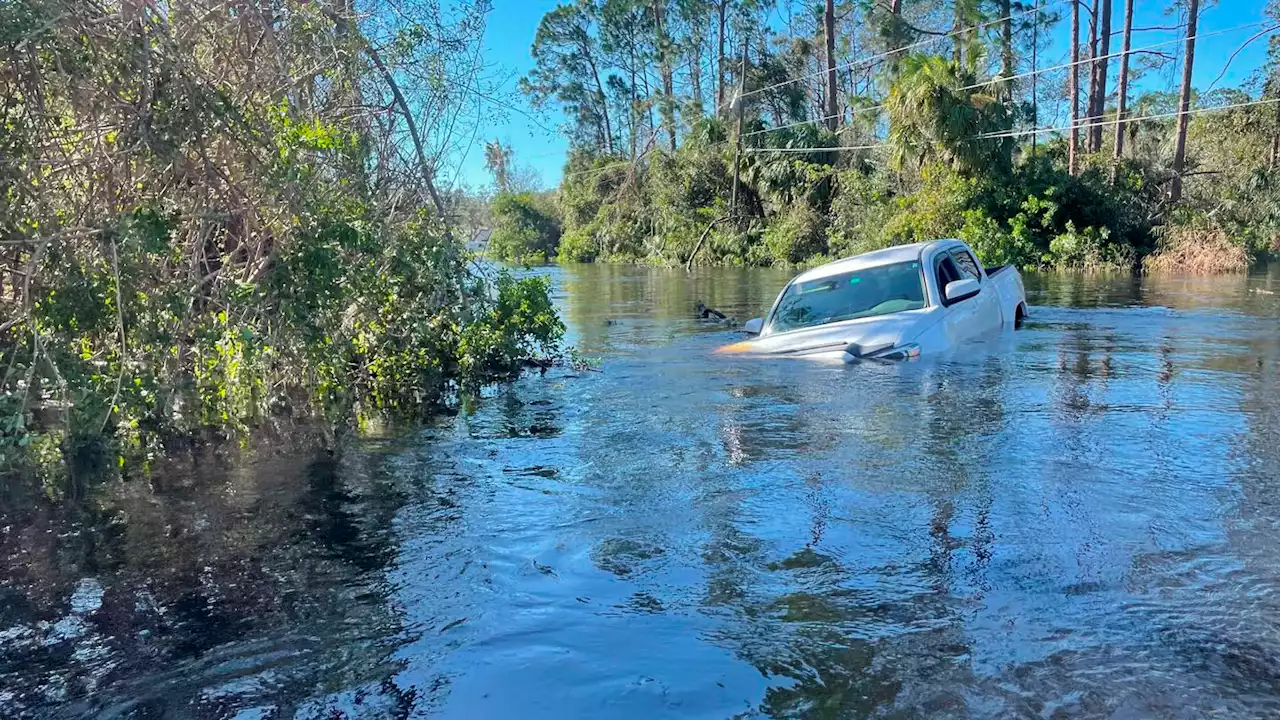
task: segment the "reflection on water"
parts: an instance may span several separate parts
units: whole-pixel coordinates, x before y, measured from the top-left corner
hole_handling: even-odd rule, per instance
[[[1280,276],[1218,279],[1029,277],[1033,314],[1025,330],[989,340],[958,357],[900,365],[835,367],[788,361],[712,358],[710,350],[736,336],[727,326],[692,319],[699,299],[742,320],[760,314],[787,278],[781,272],[735,269],[682,272],[615,266],[550,269],[575,343],[602,362],[602,373],[535,375],[485,394],[459,417],[394,438],[356,442],[336,455],[265,448],[235,463],[213,457],[145,479],[97,487],[63,507],[8,497],[0,507],[0,710],[15,717],[214,718],[685,716],[946,717],[1275,717],[1280,711],[1280,297]]]

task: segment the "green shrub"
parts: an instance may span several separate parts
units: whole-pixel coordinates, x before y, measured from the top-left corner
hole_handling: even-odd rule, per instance
[[[1023,267],[1042,265],[1042,255],[1029,233],[1023,215],[1016,216],[1008,228],[983,210],[971,209],[964,212],[964,222],[958,233],[960,238],[970,244],[986,266],[1013,264]]]
[[[838,174],[836,183],[837,189],[831,208],[831,220],[828,229],[829,250],[833,255],[841,257],[854,255],[885,247],[889,244],[884,231],[893,210],[891,191],[883,175],[870,175],[857,170],[847,170]]]
[[[561,224],[553,203],[543,197],[530,193],[501,193],[492,202],[492,213],[495,225],[489,243],[490,254],[497,259],[515,262],[538,263],[555,257],[561,237]]]
[[[341,424],[355,418],[353,412],[417,416],[442,401],[458,382],[477,383],[511,376],[524,358],[555,354],[562,331],[543,280],[500,277],[492,283],[469,273],[463,248],[426,217],[402,224],[383,224],[363,214],[307,213],[293,231],[278,235],[274,266],[258,278],[214,283],[193,300],[181,252],[192,224],[184,215],[164,214],[165,222],[144,221],[151,209],[128,215],[114,232],[119,272],[119,295],[114,267],[82,252],[92,247],[68,245],[46,256],[40,269],[40,298],[33,309],[43,351],[37,363],[31,356],[32,323],[21,321],[0,338],[0,358],[20,381],[0,387],[0,471],[8,466],[61,462],[64,457],[150,457],[161,453],[164,439],[205,434],[242,435],[267,418],[282,416],[316,417]]]
[[[731,265],[752,265],[767,264],[768,260],[756,258],[754,254],[763,247],[762,236],[762,229],[758,226],[739,227],[730,222],[722,222],[712,229],[707,241],[707,246],[699,257],[700,262]]]
[[[539,276],[517,279],[503,272],[496,281],[496,297],[489,301],[473,322],[462,328],[458,350],[458,360],[462,381],[472,383],[483,382],[497,376],[510,376],[519,371],[526,360],[546,357],[557,352],[564,329],[551,300],[548,279]]]
[[[1107,227],[1087,227],[1078,231],[1073,221],[1068,221],[1064,232],[1050,240],[1050,264],[1062,268],[1093,270],[1102,269],[1132,269],[1136,257],[1131,247],[1110,242],[1111,233]]]
[[[561,238],[557,256],[558,262],[593,262],[598,258],[599,250],[596,235],[598,231],[597,223],[592,224],[575,228],[565,233]]]
[[[763,236],[763,243],[768,257],[773,263],[797,265],[814,256],[823,254],[827,252],[826,218],[809,204],[796,204],[776,218],[766,229]]]
[[[628,160],[615,156],[598,156],[579,151],[571,152],[564,181],[558,194],[558,202],[563,212],[565,234],[572,237],[569,248],[558,255],[558,259],[568,262],[605,260],[622,261],[643,259],[648,253],[645,242],[653,233],[655,214],[646,196],[649,171],[644,166],[632,167]]]
[[[885,224],[883,232],[884,245],[897,245],[956,237],[963,222],[963,215],[973,202],[978,185],[976,181],[965,179],[958,174],[942,166],[931,166],[923,174],[924,185],[914,193],[897,197],[894,212]]]

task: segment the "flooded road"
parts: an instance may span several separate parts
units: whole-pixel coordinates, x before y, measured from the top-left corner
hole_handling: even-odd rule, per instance
[[[1026,327],[952,359],[853,367],[711,357],[710,350],[739,336],[724,326],[692,319],[698,299],[742,320],[761,314],[788,276],[775,270],[720,269],[684,272],[619,266],[550,268],[574,344],[599,362],[601,372],[535,374],[476,399],[432,427],[354,443],[337,455],[263,447],[250,459],[208,459],[149,477],[87,489],[61,507],[10,492],[0,506],[0,713],[9,717],[201,718],[878,717],[1280,717],[1280,275],[1218,279],[1027,277],[1032,314]]]

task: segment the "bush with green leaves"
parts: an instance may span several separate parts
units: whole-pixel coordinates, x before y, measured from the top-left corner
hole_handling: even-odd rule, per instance
[[[798,204],[793,206],[767,226],[763,236],[763,248],[767,254],[764,259],[775,264],[796,265],[816,256],[823,255],[827,252],[826,218],[816,209],[807,204]]]
[[[383,73],[364,63],[371,47],[352,18],[305,3],[267,23],[290,41],[272,50],[280,62],[243,71],[241,34],[208,20],[208,13],[135,13],[65,0],[0,4],[0,19],[23,19],[22,63],[8,62],[0,87],[0,314],[0,472],[36,464],[57,469],[71,457],[144,461],[202,438],[244,438],[256,427],[295,420],[346,425],[384,414],[417,419],[450,403],[459,387],[508,378],[528,359],[554,353],[563,331],[553,314],[545,282],[479,275],[462,244],[442,222],[451,210],[434,188],[432,168],[421,154],[391,152],[420,141],[437,114],[418,116],[418,131],[365,121],[351,113],[353,87],[371,104],[398,104]],[[303,97],[281,78],[304,65],[325,79]],[[405,37],[383,67],[397,68],[430,39]],[[432,26],[443,35],[474,32],[442,22]],[[266,17],[246,11],[235,20],[252,24]],[[423,86],[404,90],[425,101]],[[0,45],[12,61],[17,44]],[[436,69],[452,75],[446,57]]]
[[[552,303],[549,282],[545,277],[536,276],[517,279],[504,272],[496,280],[495,297],[487,299],[474,314],[473,321],[462,327],[458,347],[459,375],[467,382],[479,382],[497,376],[511,376],[519,372],[526,361],[551,357],[559,352],[559,342],[564,332],[564,327]]]
[[[901,194],[895,198],[893,214],[887,219],[882,231],[886,246],[926,241],[956,236],[963,220],[964,211],[975,205],[980,187],[978,181],[963,176],[944,166],[927,166],[921,174],[922,184],[915,192]]]
[[[654,218],[646,193],[648,186],[646,180],[647,168],[631,165],[625,158],[574,151],[570,155],[564,180],[558,192],[558,203],[564,218],[564,229],[568,245],[561,248],[559,259],[566,262],[629,261],[642,260],[650,253],[646,241],[653,236]]]
[[[886,177],[881,174],[864,172],[860,168],[841,171],[836,177],[836,192],[832,202],[828,232],[828,243],[831,255],[841,257],[855,255],[886,247],[890,242],[883,231],[894,212],[893,193]]]
[[[600,232],[599,225],[593,222],[583,226],[576,227],[562,235],[557,255],[557,261],[568,263],[585,263],[594,262],[600,255],[600,247],[597,236]]]
[[[209,431],[236,435],[271,417],[318,417],[341,424],[372,413],[416,417],[445,401],[456,387],[510,377],[526,359],[554,356],[563,331],[542,278],[480,277],[469,272],[464,250],[428,217],[402,225],[389,225],[365,216],[315,216],[281,239],[275,264],[258,281],[227,284],[215,297],[190,296],[190,285],[172,276],[185,217],[142,210],[129,214],[111,234],[117,264],[96,262],[73,246],[50,249],[41,264],[41,294],[30,321],[13,325],[0,341],[0,357],[10,369],[0,399],[0,453],[7,464],[23,460],[33,437],[44,436],[66,451],[105,439],[121,456],[158,454],[164,440]]]
[[[541,263],[556,257],[562,233],[561,224],[555,204],[548,198],[534,193],[525,192],[521,193],[502,193],[494,198],[491,208],[494,225],[489,242],[489,253],[497,259],[525,263]]]

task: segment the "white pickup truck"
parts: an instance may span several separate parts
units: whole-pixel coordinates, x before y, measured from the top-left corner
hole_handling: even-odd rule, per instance
[[[961,342],[1009,327],[1020,327],[1027,311],[1023,281],[1016,267],[983,268],[976,255],[963,241],[953,239],[899,246],[847,258],[806,271],[787,284],[766,316],[748,321],[743,328],[755,338],[720,348],[716,352],[816,357],[851,362],[867,359],[900,360],[948,350]]]

